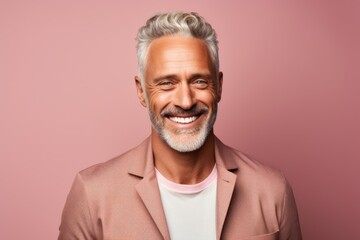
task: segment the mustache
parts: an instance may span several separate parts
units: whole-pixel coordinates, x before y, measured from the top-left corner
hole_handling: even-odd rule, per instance
[[[165,109],[161,111],[160,115],[163,117],[167,117],[179,115],[198,115],[206,113],[208,113],[209,109],[208,107],[204,106],[195,105],[189,109],[186,110],[176,106],[165,108]]]

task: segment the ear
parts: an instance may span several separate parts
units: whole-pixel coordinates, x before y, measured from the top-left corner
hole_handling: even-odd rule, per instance
[[[218,81],[217,97],[217,102],[220,102],[222,93],[223,76],[223,73],[221,72],[219,72]]]
[[[137,90],[137,94],[140,102],[142,106],[147,107],[145,96],[145,92],[141,83],[141,81],[140,77],[136,76],[134,77],[136,78],[134,78]]]

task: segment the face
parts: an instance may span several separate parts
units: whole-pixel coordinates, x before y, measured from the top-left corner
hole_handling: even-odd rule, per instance
[[[148,52],[147,66],[145,72],[145,86],[142,86],[140,79],[136,78],[137,89],[140,100],[143,105],[147,107],[155,134],[161,138],[173,149],[180,152],[190,152],[199,149],[204,143],[207,137],[212,130],[216,118],[217,106],[221,96],[222,76],[221,72],[217,77],[206,45],[203,41],[195,38],[174,36],[166,36],[154,40],[150,45]]]

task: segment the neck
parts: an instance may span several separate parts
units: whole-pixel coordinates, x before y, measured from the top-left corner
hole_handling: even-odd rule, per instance
[[[197,150],[190,152],[179,152],[173,149],[159,136],[155,130],[152,130],[152,136],[151,134],[155,166],[161,174],[169,180],[181,184],[195,184],[200,182],[206,178],[211,172],[215,163],[215,147],[213,130],[210,132],[203,146]]]

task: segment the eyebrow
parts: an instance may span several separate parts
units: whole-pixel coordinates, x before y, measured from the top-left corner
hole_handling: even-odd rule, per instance
[[[154,79],[154,82],[157,83],[163,80],[170,79],[176,79],[176,75],[170,74],[171,75],[166,75],[158,77]]]
[[[198,79],[201,78],[206,80],[210,80],[212,79],[212,75],[210,74],[204,74],[199,73],[191,75],[190,80]]]

